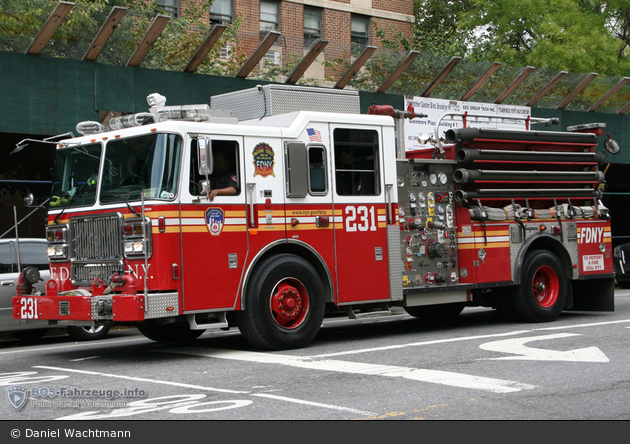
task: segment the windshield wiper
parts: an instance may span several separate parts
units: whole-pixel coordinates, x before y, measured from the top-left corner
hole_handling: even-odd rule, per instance
[[[121,193],[112,191],[101,191],[101,196],[104,194],[110,194],[118,197],[122,199],[122,200],[136,217],[141,217],[141,215],[135,210],[132,207],[128,201]]]
[[[59,219],[61,216],[73,201],[76,197],[76,195],[74,195],[69,198],[62,209],[60,213],[58,213],[54,220],[54,224],[57,224]],[[60,197],[60,201],[61,203],[61,199]]]

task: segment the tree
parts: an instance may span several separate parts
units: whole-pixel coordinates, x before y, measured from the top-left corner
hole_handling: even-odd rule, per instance
[[[461,56],[468,52],[466,45],[471,30],[462,25],[460,18],[462,13],[470,11],[472,7],[472,0],[414,0],[414,11],[415,20],[414,29],[414,48],[423,52],[436,55],[452,56],[456,55]]]
[[[595,72],[606,75],[625,75],[630,69],[630,60],[628,55],[630,12],[630,0],[601,1],[593,0],[530,0],[526,2],[519,0],[471,0],[472,8],[460,14],[460,28],[465,29],[475,29],[476,33],[468,36],[468,56],[477,60],[495,60],[514,66],[532,65],[538,68],[548,68],[578,73]]]

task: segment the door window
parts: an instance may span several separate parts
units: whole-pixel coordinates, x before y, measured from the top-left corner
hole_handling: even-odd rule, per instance
[[[336,189],[337,194],[341,196],[356,195],[380,195],[379,170],[379,151],[378,134],[377,130],[358,129],[336,128],[333,133],[334,145]]]

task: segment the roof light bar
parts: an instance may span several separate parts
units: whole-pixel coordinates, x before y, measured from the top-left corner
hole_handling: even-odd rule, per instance
[[[157,121],[160,122],[168,120],[203,121],[209,120],[211,113],[209,105],[205,104],[198,104],[196,105],[168,106],[161,107],[157,106],[151,108],[151,112],[157,117]]]
[[[135,114],[117,117],[110,119],[109,125],[112,130],[121,130],[121,129],[144,125],[145,124],[155,123],[156,120],[154,115],[150,113],[138,113]]]
[[[86,121],[76,124],[76,131],[83,135],[89,135],[96,134],[102,132],[107,131],[108,128],[104,125],[98,122],[94,121]]]

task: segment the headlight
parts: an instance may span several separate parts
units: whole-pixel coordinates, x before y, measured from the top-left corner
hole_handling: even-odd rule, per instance
[[[47,249],[47,253],[49,260],[68,260],[68,227],[65,225],[60,225],[58,226],[51,226],[47,228],[46,237],[48,242]]]
[[[143,240],[143,223],[141,219],[126,219],[123,227],[124,245],[124,253],[127,258],[140,258],[146,255],[151,258],[152,252],[152,233],[151,220],[147,217],[144,222],[144,233],[146,233],[146,252],[145,249],[145,243]]]

